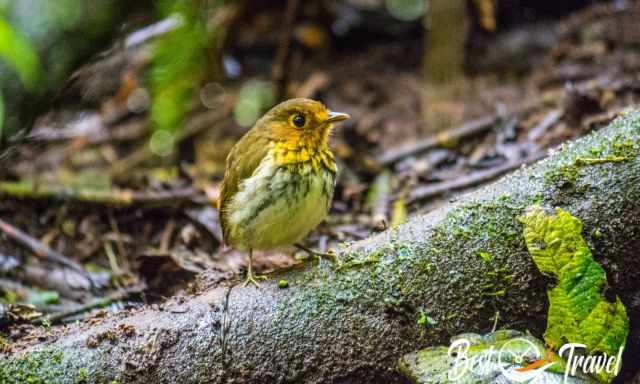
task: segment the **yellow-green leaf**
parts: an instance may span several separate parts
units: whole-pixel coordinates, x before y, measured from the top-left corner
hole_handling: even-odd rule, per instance
[[[12,69],[16,71],[26,89],[32,92],[36,90],[40,79],[41,73],[40,61],[35,50],[27,39],[17,32],[12,27],[4,17],[0,14],[0,59],[6,62]]]
[[[629,320],[624,306],[618,297],[614,303],[607,301],[602,293],[607,283],[605,271],[593,258],[592,253],[582,235],[583,224],[580,220],[562,209],[556,209],[556,216],[545,213],[540,207],[536,206],[520,219],[524,226],[524,236],[527,247],[535,263],[541,271],[557,277],[557,285],[548,291],[549,309],[546,331],[544,335],[546,343],[556,349],[566,343],[580,343],[586,345],[590,354],[605,353],[610,356],[615,356],[621,347],[625,345],[629,330]],[[604,377],[604,381],[610,381],[614,377]]]

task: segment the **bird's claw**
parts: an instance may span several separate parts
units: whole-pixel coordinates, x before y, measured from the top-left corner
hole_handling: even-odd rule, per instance
[[[252,273],[248,273],[243,285],[245,287],[249,284],[253,284],[256,288],[260,288],[260,283],[259,285],[258,280],[263,280],[267,279],[267,277],[262,275],[256,275]]]
[[[337,265],[341,265],[341,261],[338,256],[338,255],[331,250],[328,250],[330,251],[324,253],[320,252],[316,253],[316,256],[320,258],[324,258],[328,260],[332,263]]]
[[[327,252],[322,252],[314,250],[300,244],[296,244],[295,246],[300,249],[306,252],[309,255],[305,257],[295,257],[299,260],[306,260],[312,256],[321,259],[323,258],[328,260],[332,263],[338,265],[342,264],[337,254],[330,250]]]

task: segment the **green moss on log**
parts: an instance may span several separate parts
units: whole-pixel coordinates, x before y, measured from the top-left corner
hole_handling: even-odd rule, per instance
[[[60,383],[63,376],[64,378],[64,368],[61,364],[63,357],[63,352],[46,350],[44,351],[27,353],[19,357],[12,360],[9,365],[9,361],[4,361],[0,362],[0,382],[10,384],[21,384],[25,383],[38,384]]]

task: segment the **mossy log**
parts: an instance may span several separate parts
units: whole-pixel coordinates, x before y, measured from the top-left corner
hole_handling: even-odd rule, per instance
[[[91,382],[96,383],[400,383],[406,381],[397,371],[397,361],[403,354],[434,344],[448,344],[448,337],[465,332],[489,332],[499,311],[498,327],[530,331],[540,338],[546,326],[547,300],[546,291],[551,279],[539,273],[525,247],[522,224],[517,220],[530,206],[561,207],[584,222],[584,234],[597,261],[606,269],[611,292],[620,296],[631,319],[631,335],[627,344],[623,374],[632,376],[638,368],[640,260],[640,113],[630,113],[600,131],[568,144],[535,165],[520,170],[428,214],[416,217],[406,224],[346,248],[340,253],[345,263],[337,269],[326,262],[285,272],[262,284],[260,289],[242,286],[206,288],[207,278],[201,278],[200,293],[185,299],[106,318],[99,324],[79,324],[54,332],[49,341],[37,345],[19,346],[0,363],[0,383],[15,383],[30,377],[36,382],[57,383]]]

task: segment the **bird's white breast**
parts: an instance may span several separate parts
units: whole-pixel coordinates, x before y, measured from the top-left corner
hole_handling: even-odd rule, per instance
[[[332,198],[334,185],[334,173],[322,168],[316,172],[309,163],[299,164],[296,172],[291,172],[289,168],[276,166],[272,156],[268,155],[262,161],[252,176],[242,182],[229,207],[232,232],[231,237],[235,247],[242,249],[271,249],[295,243],[301,240],[325,218]]]

